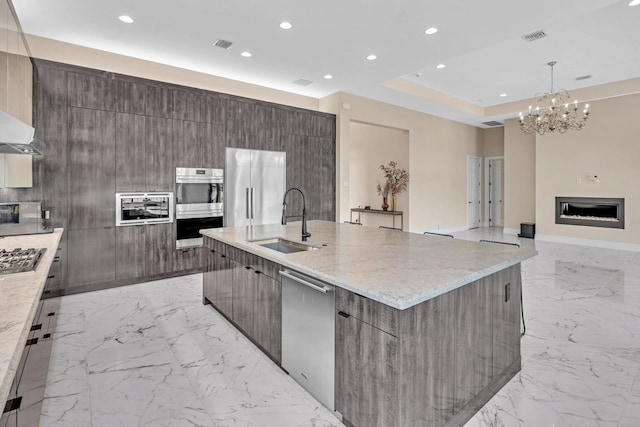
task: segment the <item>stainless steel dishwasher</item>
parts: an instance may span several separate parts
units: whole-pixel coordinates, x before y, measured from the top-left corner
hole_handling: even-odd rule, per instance
[[[335,339],[335,290],[333,286],[297,272],[286,270],[280,272],[282,279],[282,366],[289,374],[312,395],[331,411],[335,411],[334,398]]]

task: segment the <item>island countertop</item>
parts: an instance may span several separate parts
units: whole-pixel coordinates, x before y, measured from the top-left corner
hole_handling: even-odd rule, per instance
[[[47,248],[34,271],[10,274],[0,276],[0,403],[4,404],[9,392],[42,294],[51,264],[55,256],[63,231],[62,229],[55,229],[52,233],[14,236],[8,236],[0,239],[0,249],[11,250],[17,248]]]
[[[201,230],[201,234],[275,262],[281,265],[378,301],[395,308],[403,310],[521,262],[536,255],[536,249],[506,245],[482,243],[439,236],[427,235],[324,221],[309,221],[308,230],[312,235],[306,243],[321,249],[287,254],[260,246],[260,239],[279,237],[301,242],[301,222],[290,223],[284,226],[278,224]]]

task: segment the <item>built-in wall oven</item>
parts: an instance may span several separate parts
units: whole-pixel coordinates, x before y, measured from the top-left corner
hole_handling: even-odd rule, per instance
[[[116,193],[116,226],[125,226],[149,224],[172,223],[174,218],[173,199],[173,193],[169,192],[155,192],[151,193],[133,192]]]
[[[176,249],[202,246],[203,239],[199,232],[199,229],[223,227],[223,169],[195,168],[176,168],[176,218],[177,232]]]

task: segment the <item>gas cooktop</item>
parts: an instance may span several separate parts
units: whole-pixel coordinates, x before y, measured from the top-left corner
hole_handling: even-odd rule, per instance
[[[36,249],[32,248],[26,249],[17,248],[9,251],[4,249],[0,250],[0,274],[7,274],[31,271],[35,270],[38,263],[46,249]]]

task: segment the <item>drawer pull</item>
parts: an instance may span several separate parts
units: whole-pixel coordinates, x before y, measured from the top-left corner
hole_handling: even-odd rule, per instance
[[[338,314],[343,317],[345,318],[349,318],[350,316],[351,315],[342,311],[339,311]]]

